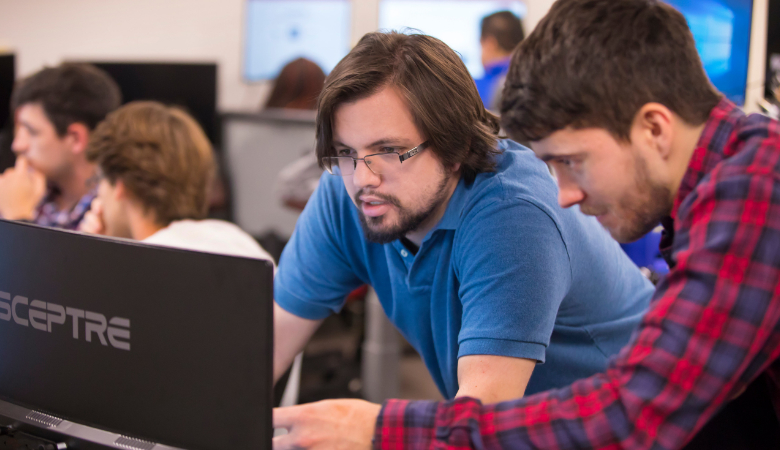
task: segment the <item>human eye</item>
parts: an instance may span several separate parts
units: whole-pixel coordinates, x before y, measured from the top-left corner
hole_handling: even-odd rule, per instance
[[[385,153],[399,152],[403,149],[401,149],[397,147],[381,147],[379,148],[380,152]]]
[[[336,152],[338,157],[339,156],[346,156],[344,157],[352,156],[354,157],[352,150],[347,148],[342,148],[344,149],[338,149]]]
[[[554,160],[555,163],[560,166],[569,169],[571,169],[575,164],[574,160],[570,158],[566,157],[559,157]]]

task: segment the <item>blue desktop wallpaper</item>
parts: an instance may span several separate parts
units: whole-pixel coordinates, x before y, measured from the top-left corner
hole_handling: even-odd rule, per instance
[[[752,14],[752,0],[666,0],[667,3],[675,7],[686,17],[705,69],[714,86],[731,100],[739,105],[744,105],[746,88]]]

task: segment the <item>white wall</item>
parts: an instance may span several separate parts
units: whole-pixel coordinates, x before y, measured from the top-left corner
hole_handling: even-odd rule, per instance
[[[156,61],[215,62],[219,63],[218,84],[218,102],[221,110],[253,111],[257,109],[269,91],[269,83],[246,83],[241,76],[242,56],[243,11],[245,0],[0,0],[0,47],[12,48],[17,54],[18,76],[25,76],[41,68],[44,64],[55,65],[64,59],[111,59]],[[768,0],[755,0],[751,56],[748,78],[748,109],[754,110],[753,106],[763,91],[766,26]],[[377,29],[379,0],[353,0],[352,37],[353,44],[364,34]],[[554,0],[526,0],[528,14],[525,20],[526,30],[530,31],[549,9]]]
[[[5,47],[15,50],[17,57],[17,76],[25,76],[38,70],[44,65],[55,65],[65,59],[203,62],[215,62],[219,63],[218,84],[218,101],[220,110],[252,111],[257,109],[269,91],[268,82],[248,83],[242,79],[243,13],[245,0],[0,0],[0,48]],[[353,44],[366,32],[374,31],[378,25],[379,0],[353,0],[352,39]],[[549,8],[553,0],[528,0],[527,27],[535,24]]]

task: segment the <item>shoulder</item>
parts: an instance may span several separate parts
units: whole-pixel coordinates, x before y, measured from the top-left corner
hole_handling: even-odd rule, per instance
[[[186,220],[176,221],[143,241],[154,244],[227,255],[269,260],[273,261],[272,257],[260,246],[254,238],[236,225],[225,221],[208,219],[204,220]]]
[[[510,140],[500,140],[498,145],[501,153],[496,156],[496,171],[479,174],[471,184],[463,187],[467,192],[468,199],[465,203],[462,218],[464,223],[481,216],[490,211],[517,206],[524,209],[529,203],[554,218],[557,210],[557,186],[547,166],[535,156],[530,149]]]

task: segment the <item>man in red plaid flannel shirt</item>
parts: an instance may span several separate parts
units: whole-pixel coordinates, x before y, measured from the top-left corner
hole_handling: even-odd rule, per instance
[[[555,169],[560,190],[561,207],[579,205],[583,213],[595,216],[620,241],[635,240],[661,222],[666,230],[661,248],[672,269],[658,287],[649,310],[629,343],[603,373],[578,381],[569,387],[487,406],[467,397],[443,403],[391,400],[381,406],[355,400],[322,402],[275,412],[275,424],[289,428],[292,433],[275,441],[276,448],[367,448],[388,449],[405,448],[624,449],[736,448],[779,448],[780,356],[780,123],[758,115],[747,116],[715,91],[704,72],[684,16],[669,6],[654,0],[559,0],[528,38],[515,51],[504,94],[501,119],[512,138],[530,142],[535,153]]]

